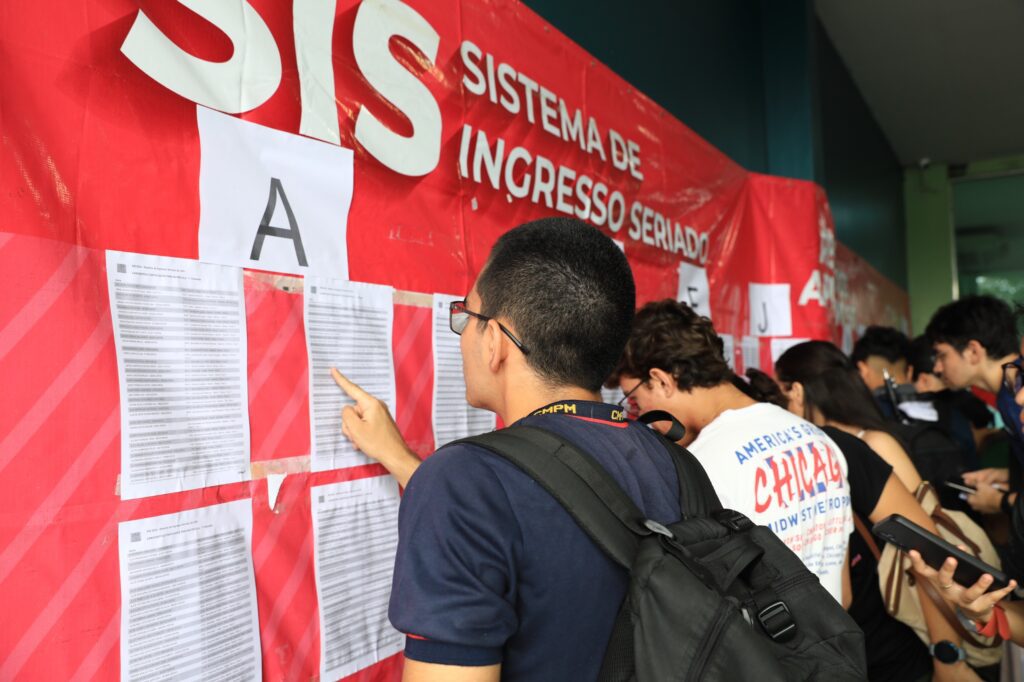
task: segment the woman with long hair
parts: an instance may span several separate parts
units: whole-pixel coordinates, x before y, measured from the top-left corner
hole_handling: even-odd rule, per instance
[[[884,420],[871,394],[848,357],[833,344],[823,341],[810,341],[795,345],[781,355],[775,363],[776,377],[787,399],[789,410],[820,426],[829,426],[861,439],[890,465],[899,479],[911,493],[916,493],[922,479],[906,451],[897,439],[888,431]]]
[[[847,462],[853,513],[866,528],[893,514],[899,514],[935,533],[934,523],[912,494],[921,480],[905,452],[900,448],[889,452],[890,459],[881,458],[867,442],[868,432],[887,434],[870,395],[856,371],[837,348],[824,342],[810,342],[794,346],[781,357],[782,369],[776,366],[778,383],[762,371],[747,370],[746,375],[735,379],[734,384],[753,399],[777,404],[819,426],[839,446]],[[870,681],[875,682],[920,679],[931,674],[934,679],[978,679],[976,672],[961,662],[956,671],[931,658],[927,649],[912,629],[889,614],[880,592],[876,559],[867,542],[857,531],[850,537],[850,583],[852,599],[848,612],[864,631]],[[923,613],[932,641],[948,640],[961,643],[955,631],[922,595]],[[846,397],[832,399],[831,392],[845,392]],[[891,446],[888,440],[876,436],[872,440]],[[899,475],[897,464],[903,469],[905,478]]]

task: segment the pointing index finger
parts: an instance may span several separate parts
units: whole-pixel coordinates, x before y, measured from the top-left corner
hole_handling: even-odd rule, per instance
[[[360,406],[373,397],[359,386],[346,377],[335,368],[331,368],[331,375],[339,387]]]

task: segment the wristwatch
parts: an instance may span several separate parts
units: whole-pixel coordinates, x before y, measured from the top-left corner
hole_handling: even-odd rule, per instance
[[[962,648],[947,640],[943,640],[938,642],[930,644],[928,649],[930,655],[942,663],[947,664],[953,664],[966,659],[966,653]]]

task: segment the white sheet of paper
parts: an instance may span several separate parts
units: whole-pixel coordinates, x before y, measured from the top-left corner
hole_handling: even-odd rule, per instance
[[[711,319],[710,296],[710,288],[706,269],[686,262],[681,262],[678,269],[679,278],[677,300],[688,305],[696,312]]]
[[[616,405],[624,398],[624,393],[620,387],[610,388],[602,387],[601,391],[602,401],[607,404]]]
[[[760,349],[760,342],[758,338],[753,336],[744,336],[741,340],[741,353],[743,360],[743,367],[744,371],[749,368],[761,370]]]
[[[750,334],[761,337],[770,336],[787,337],[792,336],[792,329],[790,287],[790,283],[759,284],[750,282],[749,287],[750,319]]]
[[[387,614],[398,535],[399,493],[397,483],[389,476],[371,478],[311,487],[311,500],[316,584],[320,618],[320,680],[335,680],[347,676],[401,651],[404,645],[404,636],[390,625]]]
[[[841,348],[844,353],[848,355],[851,354],[854,346],[853,331],[851,325],[847,324],[843,324],[842,327],[841,344]]]
[[[393,318],[393,291],[391,287],[314,277],[306,277],[304,293],[304,315],[308,358],[311,432],[311,470],[316,472],[364,464],[373,461],[356,451],[341,430],[341,408],[354,402],[338,387],[330,374],[330,368],[335,368],[366,391],[385,402],[395,415],[395,376],[392,352]]]
[[[251,556],[252,522],[251,500],[245,499],[187,511],[119,523],[118,531],[121,591],[121,680],[185,679],[204,680],[262,680],[261,651],[253,564]]]
[[[121,498],[130,499],[234,482],[250,480],[250,436],[248,416],[246,323],[241,269],[182,259],[106,251],[109,295],[117,355],[121,409]]]
[[[494,413],[472,407],[466,402],[466,389],[459,343],[459,336],[452,332],[449,326],[449,303],[462,297],[435,294],[433,300],[433,358],[434,376],[432,414],[435,449],[460,438],[492,431],[497,427]]]
[[[268,506],[272,512],[275,508],[277,499],[284,480],[287,474],[278,474],[273,473],[267,474],[266,478],[268,493]]]
[[[939,419],[939,414],[933,402],[929,401],[909,401],[900,403],[898,407],[901,412],[912,419],[929,422],[937,422]]]
[[[770,342],[770,350],[773,364],[778,361],[779,357],[789,349],[796,345],[809,341],[811,339],[803,338],[773,338]]]
[[[723,352],[724,358],[729,367],[735,370],[735,337],[730,334],[718,334],[723,343]]]
[[[347,219],[353,191],[353,152],[349,149],[266,127],[198,106],[197,113],[201,151],[200,186],[199,258],[204,261],[300,275],[314,274],[343,279],[348,278]],[[282,231],[258,236],[262,225]]]

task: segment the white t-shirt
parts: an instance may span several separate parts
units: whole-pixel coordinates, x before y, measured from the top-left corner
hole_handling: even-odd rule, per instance
[[[725,411],[702,430],[690,448],[704,467],[724,507],[741,512],[757,524],[767,526],[777,534],[819,578],[823,586],[840,602],[842,591],[842,571],[853,523],[845,459],[839,448],[821,429],[775,405],[761,403],[744,408]]]

